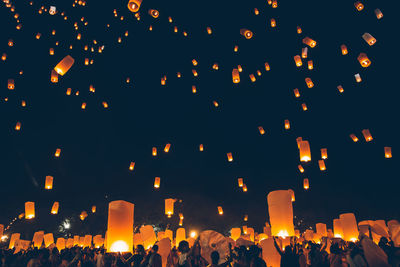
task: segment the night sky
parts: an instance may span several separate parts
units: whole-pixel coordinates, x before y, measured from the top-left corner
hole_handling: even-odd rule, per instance
[[[187,1],[143,0],[140,21],[127,8],[127,1],[87,1],[86,6],[72,6],[73,1],[35,1],[31,7],[28,1],[14,1],[16,13],[20,14],[22,29],[17,31],[14,16],[4,3],[0,3],[0,54],[7,53],[7,61],[0,61],[0,177],[0,223],[6,225],[24,211],[24,201],[36,201],[36,217],[33,221],[19,220],[9,229],[27,234],[40,229],[56,233],[58,225],[66,218],[72,218],[72,233],[105,233],[108,201],[121,199],[135,203],[135,224],[148,223],[176,228],[179,220],[178,213],[183,212],[186,229],[214,229],[225,233],[233,227],[248,225],[259,231],[268,218],[267,195],[270,191],[290,188],[295,191],[294,213],[297,221],[302,220],[301,229],[323,221],[331,227],[333,219],[346,212],[354,212],[358,221],[369,219],[400,219],[399,198],[398,121],[398,58],[396,8],[388,1],[364,1],[365,9],[358,13],[352,1],[278,1],[278,8],[274,9],[264,1],[231,1],[221,0]],[[55,84],[50,82],[50,71],[67,54],[76,59],[73,67]],[[295,139],[300,136],[311,143],[312,161],[303,165],[306,173],[301,174],[297,168],[300,156]],[[301,54],[302,40],[306,35],[317,41],[317,46],[309,49],[309,55],[300,69],[295,66],[293,56]],[[175,215],[169,220],[164,214],[164,198],[176,198],[183,201],[175,203]],[[327,171],[321,172],[318,166],[321,148],[328,148]],[[243,68],[240,84],[232,84],[232,71],[239,63]],[[373,61],[370,67],[362,68],[356,58],[363,51]],[[90,211],[91,205],[97,205],[98,212],[82,222],[78,218],[81,211]],[[56,5],[58,13],[52,16],[45,12],[38,14],[39,7]],[[378,39],[375,45],[369,46],[361,37],[366,31]],[[45,175],[54,176],[54,190],[44,190]],[[59,215],[49,215],[53,201],[60,201]],[[246,40],[239,32],[242,27],[255,33],[252,39]],[[367,143],[360,132],[368,128],[374,139]],[[238,177],[243,177],[249,192],[243,192],[236,181]],[[384,158],[384,146],[392,147],[393,159]],[[157,9],[161,15],[156,19],[147,14],[149,8]],[[155,191],[153,185],[155,176],[161,177],[161,187]],[[7,79],[15,79],[15,90],[7,90]],[[304,78],[309,76],[316,85],[312,88],[307,88]],[[303,190],[303,178],[310,178],[310,190]],[[379,21],[373,12],[378,7],[385,16]],[[346,44],[350,54],[343,56],[340,49],[341,44]],[[308,59],[314,60],[314,70],[307,70]],[[290,120],[291,130],[284,130],[284,119]],[[84,58],[94,59],[93,65],[84,66]],[[357,84],[353,76],[359,72],[363,81]],[[166,143],[172,143],[169,153],[162,152]],[[360,139],[355,144],[348,135],[353,133]],[[62,149],[60,158],[53,157],[57,147]],[[276,18],[277,27],[271,29],[270,18]],[[299,88],[301,98],[295,98],[293,88]],[[258,80],[253,84],[248,77],[252,72]],[[232,152],[234,161],[227,162],[227,152]],[[218,215],[217,206],[223,206],[224,216]],[[159,150],[156,158],[151,153],[154,145]],[[130,161],[137,163],[133,172],[129,170]],[[271,71],[265,72],[264,62],[270,63]],[[22,126],[20,131],[13,130],[18,120]],[[159,82],[165,74],[167,78],[165,87]],[[94,53],[83,49],[85,45],[94,48]],[[219,71],[211,69],[214,62],[219,64]],[[308,111],[302,111],[301,103],[307,103]],[[264,127],[266,134],[260,135],[258,126]],[[297,35],[296,26],[300,26],[304,32]],[[339,93],[337,85],[343,85],[344,93]],[[197,86],[197,94],[192,94],[192,85]],[[89,91],[89,85],[95,86],[95,94]],[[13,39],[14,47],[7,46],[9,39]],[[206,27],[212,27],[212,35],[207,34]],[[198,77],[192,76],[192,69],[197,69]],[[204,152],[199,152],[199,144],[204,144]],[[245,214],[249,216],[249,222],[242,222]],[[104,100],[110,105],[106,110],[102,104]],[[55,55],[49,55],[49,48],[54,48]],[[67,88],[72,88],[72,95],[66,95]],[[261,11],[257,17],[254,13],[254,7]],[[104,45],[103,53],[97,53],[97,49]],[[199,63],[196,67],[191,64],[193,58]],[[87,103],[86,110],[80,109],[83,102]],[[236,54],[233,49],[236,44],[240,48]],[[75,39],[78,33],[82,34],[82,40]],[[178,26],[178,33],[173,32],[173,26]],[[38,41],[35,37],[37,32],[42,35]],[[21,106],[21,100],[26,100],[26,107]],[[177,72],[182,72],[182,78],[177,78]],[[63,10],[68,19],[61,17]],[[77,21],[79,30],[73,29]],[[259,69],[263,76],[255,75]]]

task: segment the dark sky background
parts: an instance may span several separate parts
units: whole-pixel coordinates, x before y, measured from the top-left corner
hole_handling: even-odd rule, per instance
[[[330,227],[333,219],[346,212],[354,212],[358,220],[373,219],[400,219],[399,199],[398,122],[398,79],[397,12],[391,1],[366,1],[363,12],[357,12],[352,1],[279,1],[278,9],[273,9],[264,1],[183,1],[143,0],[140,22],[126,7],[127,1],[88,1],[85,7],[73,7],[70,1],[35,1],[31,7],[28,1],[16,1],[15,6],[23,27],[18,32],[12,12],[1,2],[0,13],[0,53],[7,53],[7,60],[0,62],[1,84],[0,101],[0,223],[6,225],[24,210],[24,201],[35,201],[37,217],[32,221],[18,220],[10,229],[31,237],[31,232],[42,229],[55,232],[64,218],[72,218],[72,233],[105,233],[108,201],[122,199],[135,203],[135,224],[150,223],[177,228],[179,211],[185,215],[184,226],[188,229],[215,229],[225,233],[232,227],[247,224],[259,231],[268,218],[267,195],[270,191],[290,188],[295,191],[294,215],[303,221],[301,228],[324,222]],[[301,53],[302,40],[306,35],[318,41],[317,47],[309,50],[309,59],[314,60],[314,70],[308,70],[303,59],[303,68],[296,68],[292,57]],[[75,59],[74,67],[56,84],[50,83],[50,70],[68,53]],[[303,165],[306,170],[304,174],[298,172],[299,156],[296,140],[299,135],[310,142],[313,161]],[[175,216],[168,220],[164,214],[164,199],[170,197],[183,200],[175,205]],[[327,171],[321,172],[318,167],[321,148],[328,148]],[[231,72],[240,63],[244,70],[239,84],[232,84]],[[370,68],[362,68],[356,59],[360,52],[365,52],[372,61]],[[59,13],[53,16],[36,12],[42,6],[56,5]],[[83,209],[89,211],[92,205],[97,205],[98,212],[81,222],[78,216]],[[54,175],[54,190],[44,191],[45,175]],[[361,37],[367,31],[378,40],[371,48]],[[251,29],[255,36],[248,41],[238,33],[241,28]],[[82,50],[84,45],[105,47],[102,54]],[[366,144],[361,132],[368,128],[375,140]],[[237,185],[237,177],[243,177],[249,191],[244,193]],[[50,215],[50,209],[54,201],[60,201],[59,215]],[[251,84],[248,75],[259,69],[264,74]],[[392,146],[393,159],[384,159],[384,146]],[[194,57],[198,62],[198,77],[193,77],[191,61]],[[158,20],[146,14],[150,7],[160,11]],[[15,91],[7,90],[7,81],[10,77],[15,79]],[[315,88],[307,89],[304,77],[311,77],[315,84]],[[153,184],[155,176],[161,177],[161,188],[154,191]],[[301,183],[306,176],[310,181],[310,190],[304,191]],[[341,56],[340,44],[347,44],[349,55]],[[380,8],[385,16],[377,21],[374,8]],[[95,61],[93,65],[83,66],[85,56]],[[290,119],[291,130],[284,130],[284,119]],[[227,162],[226,152],[233,152],[234,162]],[[13,129],[17,121],[22,122],[22,130],[18,132]],[[158,147],[158,157],[151,157],[152,146]],[[352,132],[361,140],[354,144],[349,136]],[[168,155],[162,151],[166,143],[172,143]],[[277,28],[269,27],[270,18],[276,18]],[[166,87],[159,84],[162,75],[167,75]],[[293,88],[300,89],[301,98],[294,98]],[[356,84],[354,73],[360,73],[363,81]],[[60,159],[53,156],[57,147],[62,149]],[[263,126],[267,134],[260,136],[257,126]],[[132,173],[128,168],[131,161],[137,162]],[[266,72],[263,65],[268,61],[272,71]],[[216,209],[221,205],[225,215],[219,216]],[[303,34],[296,34],[296,25],[302,26]],[[88,91],[90,83],[97,89],[94,94]],[[216,61],[221,69],[214,71],[211,67]],[[300,106],[305,101],[309,110],[304,112]],[[55,48],[55,56],[49,56],[49,47]],[[197,95],[191,92],[191,85],[197,85]],[[206,26],[212,27],[213,35],[207,35]],[[70,97],[64,94],[69,86],[73,93]],[[108,101],[109,109],[102,108],[102,101]],[[338,93],[337,85],[343,85],[344,93]],[[15,45],[8,48],[7,43],[11,37]],[[204,153],[197,150],[200,143],[204,144]],[[253,8],[259,8],[260,15],[254,16]],[[66,11],[67,22],[60,15],[61,11]],[[43,35],[39,41],[34,38],[39,31]],[[81,16],[89,23],[86,27],[80,21]],[[73,22],[78,22],[79,30],[74,31]],[[82,34],[82,40],[76,40],[77,31]],[[239,45],[239,53],[232,52],[235,45]],[[86,110],[80,109],[82,102],[87,102]],[[249,216],[249,222],[242,222],[245,214]],[[21,100],[27,101],[27,107],[21,107]],[[179,30],[177,34],[172,31],[175,24]],[[183,37],[182,30],[188,31],[188,37]],[[212,105],[214,100],[219,103],[218,109]],[[177,71],[182,73],[181,80],[176,77]],[[116,19],[113,14],[114,8],[119,13]],[[168,23],[168,16],[173,17],[173,23]],[[123,43],[116,42],[120,35]]]

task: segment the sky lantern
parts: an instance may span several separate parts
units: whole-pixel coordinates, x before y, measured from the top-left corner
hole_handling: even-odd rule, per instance
[[[255,74],[250,74],[249,76],[251,81],[254,82],[256,81],[256,79],[254,75]]]
[[[178,228],[176,231],[176,246],[178,246],[180,242],[186,240],[186,233],[184,228]]]
[[[299,98],[300,96],[300,94],[298,88],[295,88],[293,91],[296,98]]]
[[[310,60],[306,63],[308,63],[308,69],[311,70],[314,68],[313,63],[313,62],[314,61]]]
[[[294,60],[297,67],[301,67],[302,65],[302,61],[300,56],[299,55],[295,55],[297,56],[294,56]]]
[[[130,171],[133,171],[135,166],[135,162],[131,162],[129,168]]]
[[[304,178],[303,181],[303,188],[306,190],[310,189],[309,188],[309,179],[308,178]]]
[[[172,144],[168,143],[165,145],[164,152],[167,153],[168,153],[170,149],[171,145]]]
[[[204,145],[202,144],[199,145],[199,150],[200,152],[204,151]]]
[[[284,237],[294,236],[293,214],[292,199],[291,195],[288,190],[277,190],[269,193],[267,198],[268,202],[268,207],[269,217],[271,225],[271,232],[273,236],[277,236]]]
[[[74,59],[69,55],[68,55],[62,59],[54,68],[54,69],[58,74],[62,76],[71,68],[74,63]]]
[[[386,158],[392,158],[392,154],[391,147],[384,147],[385,157]]]
[[[58,83],[58,75],[56,71],[54,70],[51,71],[51,76],[50,78],[52,79],[50,79],[52,83]]]
[[[158,148],[154,147],[152,149],[152,156],[157,156],[157,149]]]
[[[278,6],[277,0],[272,0],[272,8],[277,8]]]
[[[296,29],[297,29],[297,33],[300,34],[302,33],[302,30],[300,26],[297,26]]]
[[[343,239],[346,241],[350,241],[354,242],[358,240],[359,233],[355,216],[353,213],[344,213],[346,214],[342,214],[339,216],[341,224],[343,231]]]
[[[276,21],[273,17],[272,19],[271,17],[270,22],[271,27],[276,27]]]
[[[7,59],[7,54],[5,53],[3,53],[1,58],[3,62],[4,61]]]
[[[53,188],[53,177],[51,176],[46,176],[45,181],[45,189],[48,189],[49,190]]]
[[[53,244],[54,242],[54,238],[52,233],[48,233],[44,235],[44,243],[46,248]]]
[[[109,202],[108,218],[107,235],[107,252],[133,252],[133,234],[134,212],[134,204],[126,201],[120,200]]]
[[[192,85],[192,93],[196,93],[197,91],[197,89],[195,85]]]
[[[241,228],[233,228],[232,227],[230,236],[233,240],[237,241],[236,240],[240,238],[241,234]]]
[[[299,163],[298,168],[300,172],[300,173],[304,173],[304,167],[303,169],[302,164],[301,166]]]
[[[227,152],[227,157],[229,162],[232,162],[233,161],[233,157],[231,152],[229,152],[228,154]]]
[[[244,215],[244,219],[242,220],[247,221],[248,221],[248,215],[246,215],[248,214]]]
[[[305,81],[308,88],[310,88],[314,87],[314,84],[312,80],[310,79],[312,78],[307,78],[309,77],[305,78]]]
[[[350,138],[354,141],[352,142],[358,142],[358,138],[353,134],[350,134]]]
[[[321,158],[323,159],[327,159],[328,158],[327,149],[325,148],[321,148]]]
[[[219,68],[219,67],[218,63],[214,63],[212,67],[214,70],[218,70]]]
[[[358,73],[354,75],[355,78],[357,83],[359,83],[363,80],[362,79],[359,73]]]
[[[193,76],[196,77],[198,76],[197,70],[193,69],[192,70]]]
[[[243,188],[242,186],[243,192],[247,192],[248,191],[247,186],[246,184],[243,184]]]
[[[84,221],[86,219],[88,215],[86,211],[82,211],[80,215],[79,216],[82,221]]]
[[[377,18],[378,19],[379,19],[383,18],[383,14],[380,9],[375,9],[374,12]]]
[[[295,195],[293,190],[292,189],[288,189],[289,194],[290,192],[291,197],[291,201],[294,202],[295,202]]]
[[[362,133],[364,137],[366,142],[369,142],[373,140],[373,138],[369,130],[370,129],[364,129],[363,128]]]
[[[259,126],[258,129],[259,129],[259,133],[262,135],[266,134],[265,133],[265,131],[263,127],[261,126]]]
[[[66,245],[66,242],[64,238],[57,238],[56,245],[57,249],[60,251],[64,249],[65,249]]]
[[[54,202],[51,210],[51,214],[55,215],[58,214],[59,206],[59,202],[55,201],[57,202]]]
[[[146,250],[152,247],[157,241],[156,235],[154,231],[153,226],[149,225],[145,225],[141,227],[140,228],[140,233],[143,241],[143,245]]]
[[[14,43],[12,39],[9,39],[8,42],[8,46],[11,47],[15,44]]]
[[[307,58],[308,54],[308,47],[306,47],[302,48],[301,58],[302,57],[303,58]]]
[[[338,85],[337,88],[340,93],[343,93],[344,91],[343,87],[341,86],[343,85]]]
[[[341,51],[342,55],[347,55],[348,54],[348,50],[346,45],[342,44],[341,47]]]
[[[237,65],[239,66],[237,68],[239,72],[242,72],[243,70],[241,65]]]
[[[243,28],[244,29],[240,29],[240,34],[243,36],[247,39],[251,39],[253,36],[253,32],[247,29]]]
[[[365,53],[360,53],[358,57],[357,58],[357,59],[362,67],[369,67],[371,65],[371,61],[367,56]]]
[[[218,213],[219,215],[223,215],[223,208],[220,206],[216,207],[218,208]]]
[[[50,48],[49,50],[49,54],[52,55],[54,55],[54,48]]]
[[[142,1],[143,0],[129,0],[128,3],[128,9],[132,12],[138,12],[140,8]]]
[[[301,141],[300,142],[299,147],[300,157],[300,161],[305,162],[311,161],[311,154],[309,142],[305,140]]]
[[[208,34],[211,35],[212,34],[212,30],[211,27],[207,27],[206,29]]]
[[[320,170],[323,171],[327,170],[326,169],[325,163],[324,160],[319,160],[318,162]]]
[[[96,213],[97,208],[94,204],[91,208],[91,212],[94,213]]]
[[[284,128],[287,130],[291,129],[290,128],[290,121],[286,119],[284,122]]]
[[[160,177],[155,177],[154,184],[154,188],[159,188],[160,186]]]
[[[57,148],[55,154],[54,153],[55,157],[60,157],[61,149],[59,148]]]
[[[174,204],[176,201],[176,199],[174,199],[168,198],[170,199],[165,199],[165,213],[169,219],[170,217],[171,219],[171,217],[174,213]]]
[[[10,90],[14,90],[15,88],[15,84],[14,79],[8,79],[7,88]]]
[[[256,8],[254,8],[254,11],[255,15],[259,15],[259,10]]]
[[[192,59],[192,62],[193,66],[197,66],[198,64],[197,60],[196,59]]]
[[[238,52],[238,45],[235,45],[234,48],[234,52]]]
[[[239,187],[243,187],[244,183],[243,185],[243,178],[238,178],[238,185]]]
[[[308,37],[304,37],[306,38],[303,38],[302,42],[312,48],[314,48],[316,46],[317,42],[314,40]]]
[[[9,249],[13,249],[15,245],[15,242],[18,240],[20,240],[20,233],[13,233],[11,236],[9,244]]]
[[[85,110],[87,105],[86,102],[83,102],[81,105],[81,109],[84,110]]]
[[[154,9],[149,9],[148,14],[152,16],[154,18],[158,18],[159,16],[159,11]]]
[[[239,70],[237,69],[233,69],[232,72],[232,77],[233,83],[239,83],[240,81]]]
[[[15,128],[16,131],[19,131],[21,128],[21,122],[17,122]]]
[[[300,142],[303,140],[302,137],[298,137],[297,136],[296,141],[298,148],[300,148]]]
[[[35,203],[33,202],[28,202],[30,201],[26,202],[25,203],[25,219],[31,219],[35,218]]]
[[[105,101],[103,101],[102,104],[104,108],[108,108],[109,106],[107,102]]]
[[[268,71],[270,71],[270,66],[268,62],[265,62],[264,67],[265,65],[265,70]]]
[[[354,4],[354,5],[358,12],[359,11],[360,11],[364,9],[364,5],[359,1],[356,1]]]
[[[213,105],[216,107],[220,106],[219,105],[219,103],[217,101],[213,101]]]
[[[44,236],[44,231],[38,231],[36,232],[35,232],[32,240],[33,246],[37,248],[40,248],[43,242]]]

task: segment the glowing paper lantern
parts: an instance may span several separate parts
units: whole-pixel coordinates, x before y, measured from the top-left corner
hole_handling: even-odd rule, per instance
[[[344,213],[346,214],[342,214],[339,216],[343,231],[343,239],[346,241],[350,241],[354,242],[358,240],[359,233],[355,216],[353,213]]]
[[[21,123],[19,122],[17,122],[15,128],[16,131],[19,131],[21,128]]]
[[[159,11],[154,9],[149,9],[148,14],[149,12],[149,16],[150,15],[154,18],[158,18],[159,16]]]
[[[356,1],[354,4],[354,5],[358,12],[359,11],[360,11],[364,9],[364,5],[359,1]]]
[[[284,126],[286,130],[290,129],[290,121],[286,119],[284,122]]]
[[[53,244],[54,242],[54,238],[52,233],[48,233],[44,235],[44,243],[46,248]]]
[[[10,238],[9,247],[9,249],[13,249],[15,245],[15,242],[20,239],[20,233],[13,233]]]
[[[377,19],[381,19],[383,16],[383,14],[380,9],[375,9],[374,12],[377,18]]]
[[[13,79],[8,79],[7,88],[10,90],[14,90],[15,88],[15,83]]]
[[[231,231],[230,237],[235,241],[240,238],[241,234],[241,228],[232,228]]]
[[[244,184],[242,188],[243,188],[243,192],[247,192],[248,190],[246,184]]]
[[[303,58],[307,58],[308,54],[308,47],[306,47],[302,48],[301,58],[302,57]]]
[[[252,31],[251,31],[247,29],[240,29],[240,34],[246,38],[246,39],[250,39],[254,36],[253,35]]]
[[[160,177],[155,177],[154,186],[154,188],[159,188],[160,186]]]
[[[72,238],[68,238],[66,242],[66,248],[70,248],[74,246],[74,239]]]
[[[362,79],[359,73],[358,73],[354,75],[357,83],[358,83],[362,81]]]
[[[209,27],[206,28],[208,34],[210,34],[208,35],[212,34],[212,29]]]
[[[314,40],[308,37],[304,37],[306,38],[303,38],[302,42],[307,45],[311,47],[312,48],[313,48],[316,46],[317,42]]]
[[[350,138],[354,141],[352,142],[358,142],[358,138],[353,134],[350,134]]]
[[[391,147],[384,147],[385,157],[386,158],[392,158],[392,154]]]
[[[298,168],[301,173],[304,173],[304,167],[303,169],[302,164],[301,166],[299,163]]]
[[[233,161],[233,157],[231,152],[229,152],[228,154],[227,152],[227,157],[229,162],[232,162]]]
[[[79,242],[80,238],[78,235],[75,235],[73,239],[73,246],[79,246]]]
[[[94,204],[91,209],[92,213],[96,213],[96,207]]]
[[[52,83],[58,83],[58,75],[56,71],[54,70],[52,70],[51,73],[51,79],[50,79]]]
[[[265,131],[262,126],[259,126],[258,128],[261,135],[264,135],[265,133]]]
[[[318,162],[320,170],[323,171],[327,170],[326,169],[325,163],[324,160],[319,160]]]
[[[358,57],[357,58],[357,59],[362,67],[369,67],[371,65],[371,61],[370,60],[365,53],[360,53]]]
[[[108,252],[133,252],[133,233],[134,211],[134,204],[126,201],[120,200],[109,202],[108,220],[107,235],[107,248],[106,248]]]
[[[176,246],[178,246],[181,241],[186,240],[186,233],[184,228],[178,228],[176,231]]]
[[[167,153],[168,153],[170,149],[171,145],[172,144],[168,143],[165,145],[164,152]]]
[[[311,161],[311,155],[310,146],[308,141],[302,140],[304,141],[300,141],[299,147],[300,157],[300,161],[305,162]]]
[[[314,84],[312,80],[310,79],[312,78],[307,78],[309,77],[305,78],[305,81],[308,88],[310,88],[314,87]]]
[[[369,130],[370,129],[366,129],[362,130],[362,133],[367,143],[368,142],[369,142],[373,140],[372,136]]]
[[[294,94],[296,98],[300,97],[300,94],[298,89],[296,88],[292,91],[294,91]]]
[[[218,206],[218,213],[219,215],[223,215],[223,210],[221,206]]]
[[[170,199],[165,199],[165,213],[169,219],[174,213],[174,204],[176,201],[176,199],[174,199],[168,198]]]
[[[140,232],[143,242],[144,247],[146,250],[152,247],[157,241],[157,240],[153,227],[150,225],[146,225],[141,227],[140,228]]]
[[[86,211],[82,211],[80,215],[80,218],[82,221],[85,220],[88,215]]]
[[[53,177],[51,176],[46,176],[45,183],[45,189],[50,190],[53,188]]]
[[[256,81],[256,79],[254,75],[255,74],[250,74],[249,76],[251,81],[254,82]]]
[[[262,249],[262,257],[266,263],[266,266],[271,267],[280,267],[281,256],[278,252],[275,247],[273,238],[270,238],[260,241],[260,244],[259,244]]]
[[[40,248],[43,242],[44,238],[44,231],[38,231],[36,232],[35,232],[33,237],[32,242],[34,246],[34,247],[39,248]]]
[[[302,30],[300,26],[297,26],[297,33],[300,34],[302,33]]]
[[[153,156],[157,156],[157,149],[158,148],[154,147],[152,149],[152,154]]]
[[[203,144],[200,144],[199,147],[199,151],[204,151],[204,147]]]
[[[292,189],[288,189],[289,194],[290,192],[291,197],[291,201],[294,202],[295,202],[295,195],[293,190]]]
[[[135,162],[131,162],[129,168],[130,171],[133,171],[135,166]]]
[[[321,236],[324,237],[328,236],[327,235],[327,229],[326,224],[322,223],[317,223],[316,226],[316,233]]]
[[[300,56],[299,55],[295,55],[297,56],[294,56],[294,60],[297,67],[303,66],[302,65],[302,61]]]
[[[92,239],[92,235],[85,235],[84,238],[83,245],[84,249],[85,247],[89,247],[89,248],[91,247]]]
[[[59,206],[59,202],[54,202],[51,210],[51,214],[55,215],[56,214],[58,213]]]
[[[337,88],[340,93],[343,93],[344,91],[343,87],[340,85],[338,85]]]
[[[273,17],[272,19],[271,17],[270,22],[271,27],[276,27],[276,21]]]
[[[304,178],[303,181],[303,188],[306,190],[310,189],[309,188],[309,182],[308,178]]]
[[[322,148],[321,151],[321,158],[323,159],[327,159],[328,158],[327,149],[326,148]]]
[[[137,12],[139,9],[141,5],[142,1],[143,0],[129,0],[128,5],[128,9],[132,12]]]
[[[64,249],[65,249],[66,245],[66,242],[64,238],[57,238],[56,245],[57,249],[60,251]]]
[[[308,62],[308,69],[311,70],[313,69],[313,62],[314,61],[310,60]]]
[[[233,69],[232,72],[232,77],[233,83],[239,83],[240,81],[239,70],[237,69]]]
[[[342,44],[341,47],[341,51],[342,55],[347,55],[348,54],[348,50],[346,45]]]
[[[35,203],[33,202],[25,202],[25,219],[31,219],[35,218]]]
[[[286,190],[276,190],[278,191],[273,191],[269,193],[267,198],[268,200],[268,209],[271,226],[271,231],[273,236],[279,236],[283,237],[294,236],[293,214],[292,199],[290,193]]]
[[[243,185],[243,178],[238,178],[238,185],[239,187],[243,187],[244,183]]]
[[[268,62],[265,62],[264,67],[265,65],[265,70],[268,71],[270,71],[270,66]]]

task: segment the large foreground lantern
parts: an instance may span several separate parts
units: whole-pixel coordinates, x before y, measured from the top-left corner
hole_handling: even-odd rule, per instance
[[[134,211],[134,204],[126,201],[120,200],[109,202],[108,220],[107,235],[107,246],[106,248],[108,252],[133,252],[133,233]]]
[[[39,231],[35,232],[33,237],[32,242],[34,246],[35,247],[40,248],[43,242],[44,238],[44,231]]]
[[[146,225],[141,227],[140,228],[140,232],[144,247],[146,250],[150,248],[155,244],[157,240],[156,235],[152,226],[150,225]]]
[[[127,5],[129,10],[132,12],[138,12],[140,8],[142,1],[143,0],[129,0],[128,5]]]
[[[333,225],[334,237],[337,238],[343,238],[343,230],[342,225],[340,219],[334,219],[333,221]]]
[[[279,236],[283,237],[294,236],[293,214],[292,199],[290,192],[287,190],[277,190],[269,193],[267,198],[268,202],[268,209],[271,226],[271,231],[273,236]]]
[[[240,238],[241,234],[241,228],[232,228],[231,231],[231,238],[236,241],[236,240]]]
[[[35,216],[35,203],[33,202],[26,202],[25,205],[25,218],[28,219],[33,219]]]
[[[44,235],[44,243],[46,248],[53,244],[54,242],[54,238],[52,233],[48,233]]]
[[[356,219],[354,214],[352,213],[344,213],[346,214],[342,214],[339,216],[343,231],[343,239],[346,241],[350,241],[354,242],[358,240],[358,236],[359,234]]]
[[[299,142],[299,149],[300,157],[300,161],[305,162],[311,161],[311,154],[309,142],[305,140],[303,140]]]
[[[165,199],[165,213],[168,217],[169,219],[174,213],[174,204],[176,200],[177,199],[173,199],[169,198],[170,199]]]
[[[184,240],[186,240],[186,233],[184,228],[178,228],[176,231],[176,245],[178,248],[179,243]]]
[[[54,68],[54,69],[58,74],[62,76],[71,68],[74,63],[74,59],[69,55],[68,55],[62,59]]]
[[[20,239],[20,233],[13,233],[11,236],[9,244],[9,249],[13,249],[16,241]]]

